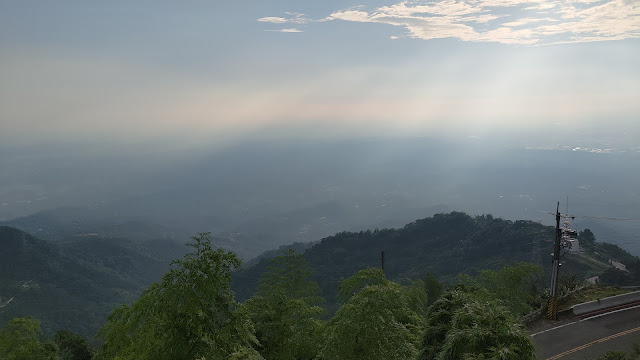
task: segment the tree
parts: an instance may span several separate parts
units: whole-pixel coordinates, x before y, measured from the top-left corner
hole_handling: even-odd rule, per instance
[[[381,270],[375,269],[367,269],[361,271],[352,277],[343,281],[340,286],[342,294],[350,294],[354,288],[358,288],[363,284],[367,284],[351,295],[328,323],[325,345],[320,357],[327,360],[338,359],[348,360],[353,359],[384,359],[388,360],[414,358],[417,353],[417,347],[419,339],[417,335],[421,332],[424,320],[411,305],[418,303],[411,299],[412,292],[396,283],[386,280]]]
[[[531,360],[535,359],[535,350],[529,336],[525,330],[507,309],[494,300],[483,300],[487,297],[484,289],[470,288],[463,285],[459,285],[443,294],[429,309],[421,348],[418,360],[448,360],[471,359]]]
[[[232,269],[240,266],[241,262],[235,254],[211,247],[209,233],[200,233],[188,245],[195,250],[188,254],[181,260],[172,261],[172,268],[163,277],[160,283],[153,283],[132,306],[125,305],[117,309],[109,316],[107,324],[101,331],[101,335],[106,341],[97,358],[142,359],[198,359],[202,358],[223,359],[243,348],[257,345],[249,315],[245,308],[236,302],[230,287]]]
[[[478,276],[474,278],[467,276],[460,276],[461,281],[466,284],[472,286],[477,286],[486,289],[492,298],[500,302],[516,315],[523,315],[531,310],[531,304],[537,301],[539,276],[542,272],[541,267],[528,263],[521,262],[511,265],[505,266],[501,269],[496,271],[490,270],[482,270]]]
[[[320,290],[316,282],[310,280],[312,274],[312,270],[305,259],[301,255],[296,255],[294,249],[283,250],[283,255],[271,259],[270,264],[260,278],[259,286],[256,295],[261,296],[284,295],[290,299],[300,299],[312,305],[318,305],[323,303],[324,299],[318,295]]]
[[[430,306],[439,298],[442,293],[443,289],[442,285],[438,279],[434,274],[429,272],[425,275],[424,284],[425,290],[427,297],[427,305]]]
[[[367,286],[374,285],[382,285],[387,283],[388,281],[385,277],[384,272],[376,268],[368,268],[359,271],[354,275],[341,281],[338,287],[338,302],[342,304],[346,303],[351,297]]]
[[[95,351],[85,339],[67,330],[57,331],[54,337],[54,341],[58,348],[58,354],[61,360],[90,360],[93,356]]]
[[[446,292],[435,301],[429,308],[426,315],[426,322],[419,355],[417,360],[432,360],[441,352],[447,335],[452,328],[452,321],[456,311],[463,307],[467,303],[471,301],[472,295],[471,290],[462,285],[459,285],[454,288]]]
[[[586,229],[578,233],[578,238],[582,246],[592,246],[596,241],[595,237],[593,233],[590,229]]]
[[[441,360],[480,359],[523,360],[535,360],[535,349],[530,337],[524,328],[505,307],[494,301],[484,302],[473,300],[455,312],[452,322],[452,329],[447,333],[445,342],[436,359]]]
[[[50,342],[41,343],[40,338],[41,334],[40,321],[29,317],[24,318],[17,318],[13,319],[0,330],[0,359],[7,360],[14,360],[31,359],[36,360],[55,359],[56,351],[56,346]]]
[[[319,305],[325,300],[318,296],[319,286],[310,279],[312,272],[305,259],[295,254],[294,250],[283,251],[283,255],[272,259],[270,265],[261,277],[258,290],[255,296],[246,302],[256,329],[256,335],[261,345],[261,354],[266,359],[282,360],[293,359],[314,359],[319,350],[321,331],[323,325],[320,319],[324,311]]]
[[[235,351],[230,355],[228,359],[231,360],[264,360],[264,359],[260,354],[259,352],[254,349],[250,347],[244,346],[246,347],[242,347]]]

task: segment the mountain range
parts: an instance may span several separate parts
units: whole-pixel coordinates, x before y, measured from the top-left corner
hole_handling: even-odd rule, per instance
[[[83,228],[55,230],[55,222],[52,218],[51,229],[39,231],[24,220],[22,224],[25,228],[44,235],[45,240],[14,227],[0,226],[0,324],[16,317],[32,316],[42,321],[45,334],[52,335],[56,330],[67,329],[89,337],[94,336],[111,311],[119,305],[132,302],[143,290],[167,271],[171,260],[180,258],[187,250],[183,242],[157,236],[162,228],[148,227],[135,223],[124,223],[113,228],[123,233],[130,232],[131,238],[111,236],[119,232],[103,234],[85,233]],[[318,282],[328,310],[335,311],[337,286],[341,280],[364,268],[381,266],[381,256],[384,251],[384,269],[388,278],[402,282],[424,278],[427,273],[435,274],[443,283],[453,284],[460,273],[473,275],[483,269],[497,269],[507,264],[524,261],[539,265],[543,270],[539,287],[545,288],[549,274],[554,228],[532,221],[511,221],[487,215],[473,216],[461,212],[441,213],[399,227],[337,233],[314,242],[300,242],[269,251],[250,261],[234,274],[232,286],[237,300],[243,301],[254,295],[260,276],[272,258],[290,247],[302,255],[313,269],[313,279]],[[634,272],[640,260],[617,246],[595,241],[592,233],[585,229],[580,234],[582,252],[563,256],[562,275],[583,279],[611,271],[611,260],[624,264],[636,264],[628,267]],[[637,277],[624,275],[629,282]]]

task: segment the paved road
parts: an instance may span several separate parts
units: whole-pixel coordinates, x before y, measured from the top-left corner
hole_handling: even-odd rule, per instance
[[[540,329],[532,335],[537,349],[538,358],[542,360],[553,360],[557,359],[568,360],[588,360],[595,359],[610,350],[630,351],[634,342],[640,343],[640,304],[626,309],[620,309],[597,315],[587,315],[580,318],[569,319],[561,323],[549,325],[547,329]]]

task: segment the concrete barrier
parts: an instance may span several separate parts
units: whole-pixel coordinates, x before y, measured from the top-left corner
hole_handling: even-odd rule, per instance
[[[636,291],[634,292],[628,293],[596,300],[580,304],[574,305],[572,309],[574,315],[580,315],[612,307],[640,301],[640,291]]]

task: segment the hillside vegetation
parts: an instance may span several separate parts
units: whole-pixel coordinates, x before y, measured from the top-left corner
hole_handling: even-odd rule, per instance
[[[302,256],[307,260],[314,272],[313,279],[318,283],[331,308],[336,300],[336,286],[342,278],[349,277],[360,269],[371,267],[381,267],[381,252],[384,251],[386,277],[405,283],[409,279],[421,279],[428,273],[434,273],[444,283],[454,283],[459,273],[475,274],[484,269],[498,269],[505,265],[525,261],[543,268],[539,286],[546,287],[550,272],[550,255],[553,249],[554,228],[531,221],[510,221],[488,215],[472,216],[459,212],[444,213],[410,223],[399,229],[379,229],[356,232],[342,232],[324,239],[305,251]],[[566,254],[563,258],[561,276],[578,283],[587,277],[610,272],[607,262],[610,258],[631,263],[639,259],[614,245],[596,242],[591,231],[585,230],[581,234],[584,252],[580,254]],[[258,278],[268,264],[266,257],[256,264],[237,273],[234,279],[234,288],[239,299],[246,299],[255,292]]]
[[[447,285],[461,283],[473,286],[491,287],[493,275],[482,270],[500,270],[506,265],[526,262],[543,270],[531,272],[531,289],[526,289],[528,301],[517,310],[540,305],[547,285],[553,234],[553,228],[529,221],[510,221],[486,215],[473,217],[458,211],[418,220],[398,229],[379,229],[356,232],[342,232],[312,244],[299,243],[269,252],[244,267],[234,266],[232,289],[237,300],[243,302],[260,293],[258,283],[274,257],[292,247],[309,266],[309,279],[318,285],[318,297],[325,300],[312,304],[328,310],[321,318],[329,317],[340,308],[339,287],[342,281],[367,268],[380,268],[381,251],[385,252],[385,279],[406,287],[418,280],[433,284],[440,281]],[[58,238],[55,242],[46,242],[15,228],[0,226],[0,325],[14,318],[31,316],[39,320],[45,336],[51,336],[58,330],[69,330],[91,339],[105,322],[109,313],[119,305],[133,301],[151,283],[158,280],[169,268],[169,255],[177,252],[174,242],[134,240],[91,236]],[[588,276],[601,275],[602,284],[632,283],[638,279],[639,260],[618,247],[596,241],[592,233],[586,229],[580,234],[583,253],[567,254],[563,259],[561,283],[575,286]],[[615,270],[607,263],[612,259],[625,263],[629,271]],[[520,277],[527,268],[520,266]],[[480,282],[468,281],[476,277]]]
[[[116,239],[82,239],[66,246],[46,242],[15,228],[0,226],[0,323],[5,323],[14,317],[32,316],[41,320],[44,334],[51,335],[58,330],[68,329],[77,333],[93,337],[109,313],[119,304],[132,301],[150,283],[160,278],[168,268],[168,262],[147,255],[144,248],[135,250],[131,243]]]

